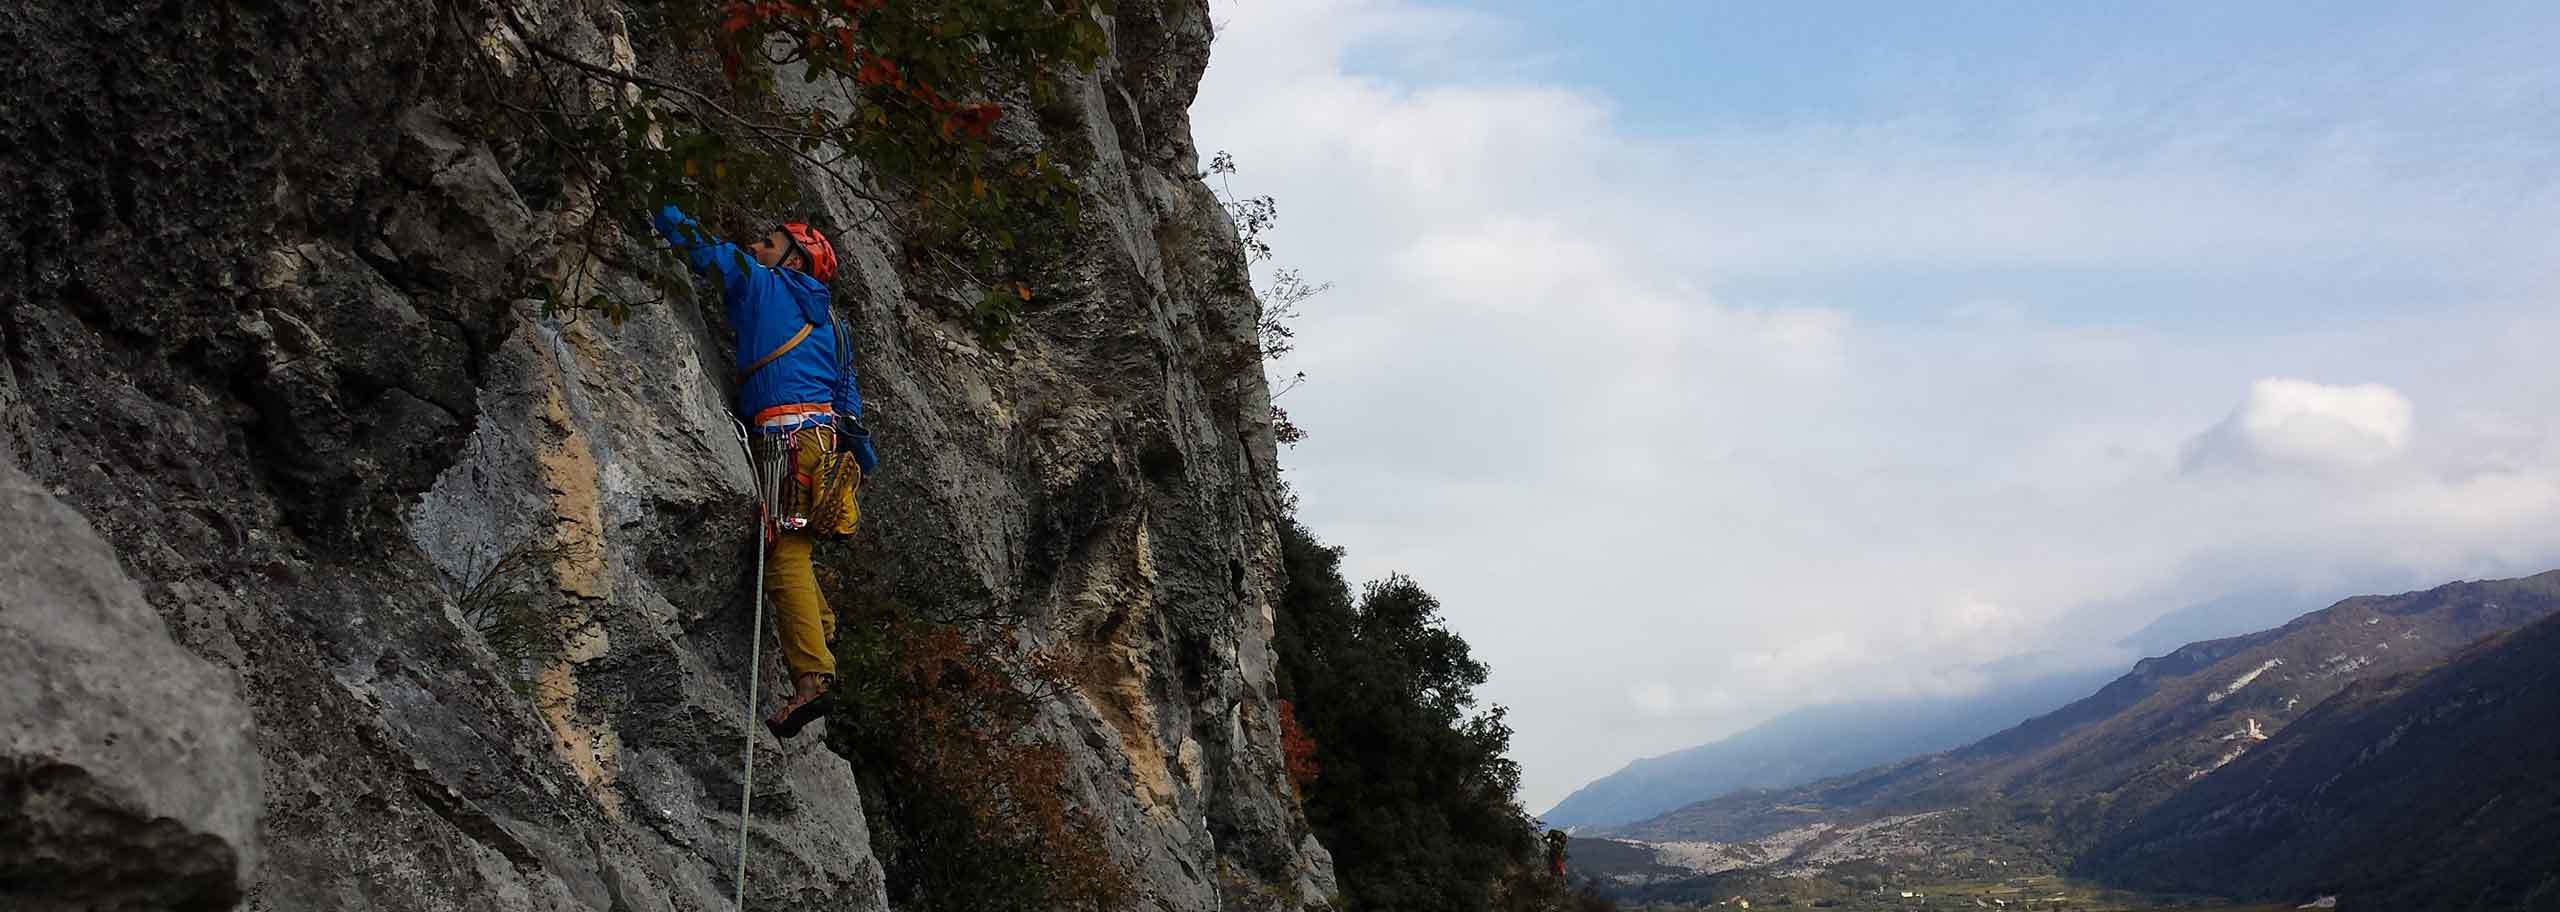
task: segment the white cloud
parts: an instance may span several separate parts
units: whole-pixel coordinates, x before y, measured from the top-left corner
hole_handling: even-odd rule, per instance
[[[1732,711],[1734,695],[1723,689],[1682,690],[1668,683],[1656,681],[1635,687],[1628,692],[1628,700],[1642,716],[1658,718],[1702,715]]]
[[[2409,446],[2415,409],[2408,397],[2385,385],[2331,386],[2297,379],[2269,378],[2254,382],[2244,403],[2228,417],[2189,443],[2185,463],[2189,470],[2297,468],[2333,469],[2373,467],[2397,457]]]
[[[1311,528],[1348,551],[1347,572],[1415,574],[1495,673],[1483,695],[1510,706],[1532,811],[1631,758],[1692,745],[1811,700],[1976,688],[1982,663],[2037,652],[2089,660],[2158,613],[2258,584],[2499,575],[2560,561],[2560,367],[2550,356],[2560,198],[2499,160],[2472,169],[2412,170],[2405,150],[2272,136],[2244,109],[2214,121],[2134,124],[2081,93],[2069,110],[2008,124],[1948,123],[1923,116],[1743,129],[1702,123],[1688,136],[1648,140],[1622,128],[1610,100],[1487,65],[1508,53],[1500,20],[1393,2],[1250,0],[1216,5],[1221,32],[1194,119],[1202,146],[1237,154],[1236,190],[1279,198],[1278,261],[1336,287],[1307,305],[1289,371],[1311,377],[1281,402],[1313,436],[1283,457]],[[2093,276],[2086,288],[2192,270],[2261,270],[2279,291],[2296,277],[2401,277],[2405,266],[2477,295],[2403,311],[2290,311],[2207,281],[2179,287],[2212,298],[2088,306],[2073,283],[1974,288],[1965,269]],[[1354,55],[1392,59],[1394,79],[1348,68]],[[2213,321],[2146,321],[2154,307],[2204,311]],[[1726,299],[1738,276],[1785,291]],[[2249,466],[2249,472],[2184,472],[2197,459]],[[2354,378],[2344,387],[2266,377]]]

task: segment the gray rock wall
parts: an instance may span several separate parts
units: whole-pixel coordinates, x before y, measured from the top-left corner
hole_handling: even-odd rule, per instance
[[[585,213],[528,207],[483,137],[448,119],[458,58],[490,51],[484,20],[387,0],[115,11],[39,0],[0,32],[29,53],[2,60],[0,261],[17,273],[0,281],[0,429],[12,454],[96,525],[181,645],[239,680],[260,762],[262,861],[245,894],[255,909],[729,909],[747,664],[753,504],[728,418],[728,342],[713,300],[676,300],[616,324],[543,319],[519,291],[555,259]],[[1083,805],[1105,822],[1149,909],[1295,909],[1324,902],[1331,868],[1290,796],[1270,705],[1270,600],[1277,587],[1273,452],[1249,295],[1231,281],[1236,240],[1197,172],[1185,111],[1207,55],[1205,4],[1122,2],[1112,58],[1086,82],[1068,133],[1024,140],[1090,146],[1081,227],[1008,345],[990,348],[947,314],[979,292],[916,272],[865,205],[807,180],[847,259],[837,286],[888,465],[867,487],[854,591],[1024,620],[1034,642],[1073,650],[1078,678],[1046,711],[1040,734],[1068,748]],[[808,736],[785,746],[759,734],[749,904],[756,909],[885,909],[851,764]],[[624,11],[610,3],[522,3],[518,9],[548,40],[600,60],[615,59]],[[509,598],[548,610],[557,647],[526,650],[483,627]],[[615,267],[602,280],[644,298],[639,276]],[[781,671],[766,649],[767,701]],[[641,214],[605,214],[636,234]]]
[[[109,909],[228,908],[258,859],[259,774],[247,712],[235,693],[230,675],[180,648],[90,525],[0,456],[0,905],[27,912]]]

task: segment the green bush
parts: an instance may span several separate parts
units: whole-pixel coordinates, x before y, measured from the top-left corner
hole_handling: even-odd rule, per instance
[[[1442,625],[1439,601],[1402,574],[1366,585],[1356,601],[1340,574],[1341,551],[1324,546],[1292,518],[1281,526],[1286,581],[1275,636],[1280,691],[1314,745],[1319,770],[1302,792],[1308,819],[1335,859],[1337,877],[1348,909],[1447,912],[1610,908],[1605,899],[1571,892],[1545,869],[1539,832],[1516,802],[1520,768],[1505,757],[1511,734],[1501,706],[1478,709],[1473,691],[1488,675],[1462,638]]]

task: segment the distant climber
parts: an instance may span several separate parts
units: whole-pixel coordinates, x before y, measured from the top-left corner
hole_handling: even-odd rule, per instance
[[[737,333],[738,411],[747,428],[770,550],[762,583],[776,605],[776,628],[794,687],[793,696],[765,720],[775,737],[789,738],[828,711],[836,663],[829,646],[836,618],[817,587],[811,556],[814,537],[850,537],[860,519],[856,497],[863,476],[878,464],[868,433],[861,425],[862,406],[852,365],[832,314],[829,285],[838,261],[832,245],[821,233],[802,223],[785,223],[743,247],[711,238],[701,225],[670,203],[654,216],[655,227],[697,271],[720,281],[728,323]]]
[[[1570,836],[1563,829],[1549,829],[1544,836],[1546,846],[1548,863],[1553,876],[1560,878],[1565,877],[1565,865],[1567,858],[1567,846]]]

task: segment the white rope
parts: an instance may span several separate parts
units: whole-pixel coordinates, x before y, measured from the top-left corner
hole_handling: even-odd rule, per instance
[[[778,483],[778,478],[768,481],[767,474],[759,464],[745,424],[739,421],[735,426],[737,437],[757,483],[758,507],[755,531],[757,554],[755,575],[751,581],[754,593],[750,632],[751,656],[746,672],[748,680],[744,719],[743,779],[734,903],[743,912],[754,774],[755,730],[758,720],[758,685],[761,674],[760,652],[762,635],[761,611],[765,587],[763,578],[766,555],[766,530],[772,490]]]
[[[807,422],[795,420],[785,432],[770,473],[766,472],[758,460],[746,423],[733,419],[734,430],[757,483],[758,517],[755,530],[757,552],[750,634],[751,649],[747,672],[748,681],[743,730],[743,779],[734,903],[743,912],[754,774],[755,732],[759,719],[758,685],[761,677],[762,606],[765,590],[764,579],[768,525],[773,521],[783,475],[794,456],[787,444]]]

